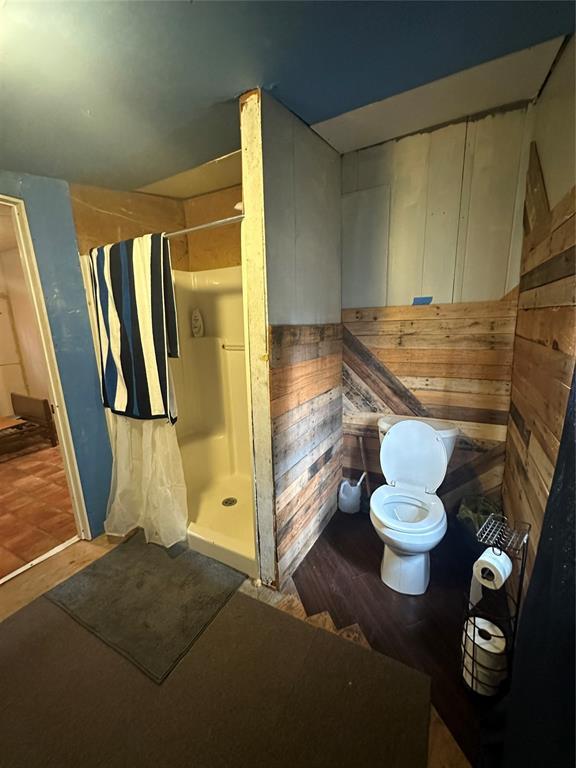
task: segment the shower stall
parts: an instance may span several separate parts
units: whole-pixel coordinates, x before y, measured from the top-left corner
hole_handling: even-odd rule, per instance
[[[176,435],[182,459],[188,506],[187,540],[191,548],[227,564],[252,577],[259,577],[250,386],[250,369],[244,347],[250,289],[243,292],[243,266],[240,223],[243,218],[240,151],[130,193],[75,185],[71,193],[80,254],[88,254],[91,248],[156,232],[165,232],[170,244],[181,355],[169,361],[177,408]],[[94,343],[98,351],[98,335],[88,256],[80,258]],[[111,433],[111,415],[106,411]]]
[[[174,275],[180,344],[180,357],[170,362],[178,409],[177,436],[181,452],[187,489],[189,514],[188,541],[193,549],[215,558],[251,576],[257,576],[252,468],[246,362],[244,347],[244,320],[241,266],[190,272],[174,269]]]

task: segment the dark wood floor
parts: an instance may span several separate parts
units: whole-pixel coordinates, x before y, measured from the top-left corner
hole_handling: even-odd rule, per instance
[[[329,611],[337,627],[358,623],[374,649],[428,674],[432,679],[432,699],[434,705],[472,764],[477,760],[479,745],[479,718],[493,705],[470,692],[461,680],[459,668],[459,649],[463,625],[465,602],[470,583],[473,553],[464,546],[458,529],[451,526],[443,541],[431,554],[431,582],[426,595],[416,597],[400,595],[381,583],[379,571],[383,547],[366,514],[346,515],[338,511],[294,575],[294,582],[307,612],[312,614],[325,610]]]

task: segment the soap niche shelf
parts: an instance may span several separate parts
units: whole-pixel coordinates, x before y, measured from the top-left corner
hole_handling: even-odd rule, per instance
[[[509,686],[518,620],[520,613],[530,528],[530,524],[518,521],[512,528],[505,517],[492,513],[477,532],[478,543],[508,555],[512,563],[512,573],[500,589],[491,589],[478,585],[480,597],[475,603],[468,596],[461,645],[460,671],[467,686],[474,693],[485,696],[494,696],[504,693]],[[496,625],[501,631],[505,644],[505,652],[494,653],[475,641],[476,636],[485,641],[498,636],[486,631],[485,622]],[[506,678],[497,682],[498,670],[507,669]]]

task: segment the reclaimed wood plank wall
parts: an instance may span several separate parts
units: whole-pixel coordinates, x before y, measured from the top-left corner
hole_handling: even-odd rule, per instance
[[[240,212],[233,206],[242,201],[242,185],[187,199],[179,199],[138,192],[129,192],[72,184],[69,188],[80,253],[87,253],[91,247],[162,231],[175,231],[236,215]],[[172,263],[174,269],[193,271],[241,265],[240,223],[221,228],[197,231],[170,240]]]
[[[336,509],[338,485],[342,475],[342,328],[340,324],[270,326],[270,388],[277,558],[280,587],[294,571],[316,540]]]
[[[536,145],[532,143],[527,183],[524,216],[525,237],[522,257],[518,315],[516,328],[512,377],[512,398],[508,431],[503,491],[504,510],[510,519],[528,521],[532,526],[528,558],[528,574],[532,568],[554,472],[574,368],[576,348],[576,259],[575,188],[550,210]]]
[[[438,418],[452,422],[462,431],[440,493],[448,511],[455,510],[464,495],[484,494],[499,497],[504,467],[504,455],[509,407],[513,344],[517,302],[515,297],[497,301],[419,306],[405,306],[343,310],[343,340],[344,472],[346,476],[357,477],[363,469],[358,438],[363,438],[370,477],[374,485],[383,483],[380,466],[377,421],[380,413]]]
[[[91,248],[151,233],[176,231],[187,227],[183,201],[144,193],[119,191],[96,187],[70,184],[70,197],[80,254],[87,254]],[[170,244],[173,269],[188,269],[188,254],[186,237],[172,239]]]

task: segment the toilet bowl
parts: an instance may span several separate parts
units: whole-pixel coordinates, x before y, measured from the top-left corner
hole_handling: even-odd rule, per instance
[[[428,586],[430,575],[429,552],[442,540],[447,528],[446,514],[442,501],[435,493],[445,476],[449,458],[443,437],[432,425],[413,419],[405,419],[392,425],[383,435],[379,460],[387,483],[373,492],[370,503],[370,518],[378,535],[385,545],[380,571],[382,581],[397,592],[412,595],[424,594]]]

